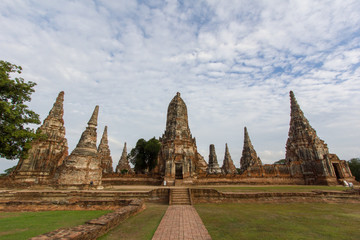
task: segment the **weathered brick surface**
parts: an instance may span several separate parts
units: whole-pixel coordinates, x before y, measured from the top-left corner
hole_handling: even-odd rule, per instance
[[[209,161],[207,171],[207,173],[212,174],[220,174],[221,172],[221,170],[218,163],[217,158],[217,157],[214,144],[210,144],[209,149]]]
[[[294,93],[290,90],[290,98],[291,106],[289,135],[286,145],[286,162],[290,169],[291,176],[303,176],[306,184],[325,184],[330,181],[336,181],[337,178],[344,179],[354,182],[355,178],[353,177],[346,161],[340,161],[338,157],[334,154],[330,154],[326,143],[318,137],[314,128],[312,127],[302,111],[295,97]]]
[[[96,129],[99,106],[96,106],[92,115],[88,123],[88,126],[83,133],[76,147],[68,157],[64,161],[62,165],[58,168],[57,175],[57,184],[64,185],[79,185],[84,184],[98,186],[96,185],[101,185],[102,172],[100,160],[97,149],[96,145],[97,137],[97,133]]]
[[[202,156],[198,153],[195,138],[192,137],[188,122],[188,115],[186,105],[178,92],[171,101],[168,107],[166,124],[166,128],[164,133],[160,139],[161,145],[159,156],[158,166],[155,170],[162,175],[165,175],[164,180],[166,180],[168,184],[174,184],[175,178],[177,174],[181,175],[181,178],[187,179],[191,182],[192,177],[198,173],[202,172],[206,172],[207,164]]]
[[[127,156],[127,145],[125,141],[121,157],[120,158],[118,164],[116,168],[116,173],[121,173],[122,170],[127,170],[127,174],[132,173],[133,173],[133,171],[130,166]]]
[[[67,140],[65,137],[65,129],[63,117],[64,111],[63,109],[64,93],[62,90],[59,94],[49,114],[38,129],[43,134],[47,137],[36,140],[31,143],[31,148],[28,152],[28,157],[20,159],[16,168],[12,176],[17,182],[33,182],[37,183],[47,181],[50,176],[51,178],[57,167],[61,165],[68,154],[68,147]]]
[[[46,191],[42,190],[36,191],[0,191],[0,211],[34,211],[57,210],[114,210],[122,206],[126,206],[134,199],[142,199],[151,202],[158,202],[169,203],[169,189],[165,188],[159,188],[149,191],[71,191]]]
[[[244,142],[243,147],[242,156],[240,160],[240,172],[243,173],[252,167],[262,166],[262,163],[255,150],[252,144],[246,127],[244,129]]]
[[[225,153],[222,168],[222,173],[225,174],[236,174],[237,172],[237,170],[234,164],[230,154],[229,151],[227,143],[226,142],[225,149]]]
[[[107,126],[105,126],[104,130],[100,143],[98,147],[98,155],[100,159],[101,168],[103,173],[104,174],[113,172],[111,152],[109,147],[108,142]]]
[[[145,209],[144,201],[140,200],[132,200],[129,205],[114,211],[114,212],[106,214],[96,219],[91,220],[82,225],[70,228],[63,228],[31,238],[32,240],[53,239],[83,240],[88,240],[95,239],[104,234],[108,231],[116,226],[121,222],[133,215]]]
[[[220,192],[214,189],[191,189],[191,196],[194,203],[213,203],[236,202],[242,203],[255,202],[276,202],[280,203],[293,202],[315,202],[338,203],[360,203],[360,197],[359,192],[330,191],[323,191],[301,192],[272,192],[268,193],[264,192],[254,193],[236,193]]]

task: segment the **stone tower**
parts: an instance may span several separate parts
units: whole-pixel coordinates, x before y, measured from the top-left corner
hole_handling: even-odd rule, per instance
[[[100,158],[101,166],[103,174],[109,173],[113,173],[112,160],[111,154],[108,143],[107,126],[105,126],[104,130],[100,143],[98,147],[98,153]]]
[[[255,150],[252,144],[248,134],[247,128],[245,126],[244,131],[244,143],[243,147],[242,156],[240,160],[240,172],[242,173],[252,166],[260,166],[263,164],[262,163]]]
[[[203,157],[198,153],[195,138],[192,138],[188,123],[188,117],[186,105],[178,92],[171,101],[168,107],[166,126],[166,130],[160,139],[161,147],[159,155],[158,168],[159,174],[164,175],[164,179],[169,184],[174,184],[175,178],[180,179],[184,179],[183,182],[192,182],[192,178],[196,176],[197,173],[206,172],[207,165]]]
[[[230,154],[229,151],[227,143],[226,142],[225,149],[225,153],[222,168],[222,173],[225,174],[233,174],[237,173],[237,170],[234,164]]]
[[[127,148],[126,143],[125,141],[121,157],[116,168],[116,173],[121,173],[122,170],[127,170],[128,173],[132,173],[133,172],[129,164],[129,162],[127,156]]]
[[[352,177],[351,172],[346,161],[340,161],[338,157],[334,154],[330,154],[326,143],[317,136],[316,132],[305,117],[295,97],[294,93],[290,91],[291,112],[290,117],[290,125],[286,147],[286,163],[290,169],[290,174],[293,176],[299,176],[303,175],[306,184],[329,184],[332,182],[336,181],[336,178],[340,179],[344,179]]]
[[[102,172],[100,160],[97,149],[96,145],[97,139],[97,134],[96,130],[99,107],[100,106],[96,106],[92,115],[88,123],[88,126],[83,133],[76,147],[68,157],[64,161],[62,165],[59,169],[57,180],[58,184],[63,185],[101,185]]]
[[[209,160],[207,172],[211,174],[217,174],[221,173],[221,169],[220,168],[217,160],[217,156],[215,151],[215,147],[214,144],[210,144],[209,151],[210,151],[209,156]]]
[[[28,156],[24,159],[20,159],[13,176],[20,181],[33,182],[45,181],[48,177],[53,175],[57,167],[61,165],[68,154],[68,147],[67,140],[65,137],[65,129],[63,117],[64,111],[63,109],[64,93],[63,91],[58,94],[58,96],[46,119],[44,120],[42,125],[37,129],[46,136],[46,138],[36,140],[31,143],[31,148],[28,152]]]

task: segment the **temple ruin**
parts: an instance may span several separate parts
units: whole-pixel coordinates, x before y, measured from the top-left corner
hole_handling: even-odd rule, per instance
[[[258,167],[262,165],[262,163],[255,150],[252,144],[246,127],[244,127],[244,142],[243,147],[242,156],[240,160],[240,173],[244,173],[245,171],[250,169],[252,167]]]
[[[195,138],[192,137],[188,123],[188,117],[186,105],[178,92],[171,101],[168,107],[166,126],[165,132],[160,139],[161,147],[158,164],[159,166],[159,173],[164,176],[164,179],[168,185],[174,184],[176,179],[180,180],[186,183],[192,183],[197,174],[204,172],[206,172],[207,165],[203,157],[198,153]]]
[[[221,173],[221,170],[218,163],[217,158],[217,157],[214,144],[210,144],[209,149],[209,161],[207,171],[207,173],[212,174],[217,174]]]
[[[133,173],[133,170],[132,170],[127,157],[127,145],[125,141],[121,157],[116,168],[116,173]]]
[[[57,170],[57,175],[55,176],[57,184],[62,185],[95,185],[93,186],[101,185],[102,172],[101,165],[101,160],[96,146],[97,136],[97,132],[96,130],[99,106],[96,106],[92,115],[85,130],[82,134],[79,142],[76,147],[69,156],[65,159],[63,163]]]
[[[69,156],[63,118],[63,111],[64,92],[60,92],[48,116],[38,129],[47,137],[33,142],[27,158],[20,159],[16,169],[9,179],[15,183],[44,184],[60,186],[89,186],[99,187],[103,184],[111,185],[124,184],[178,185],[201,184],[312,184],[333,185],[348,181],[356,183],[355,179],[352,175],[347,162],[339,159],[337,155],[329,153],[326,143],[319,138],[297,103],[294,93],[290,91],[290,125],[286,147],[285,164],[262,164],[252,144],[246,126],[244,130],[244,141],[242,155],[240,161],[240,168],[236,169],[227,145],[225,145],[225,155],[221,169],[218,163],[214,145],[210,144],[209,159],[209,165],[197,150],[196,141],[192,135],[189,126],[187,108],[179,92],[174,96],[168,107],[165,132],[159,139],[161,145],[156,168],[147,174],[134,174],[128,161],[126,143],[114,174],[112,166],[112,160],[108,143],[108,134],[106,126],[98,148],[96,144],[97,136],[97,122],[99,107],[96,106],[85,130],[82,134],[78,144]]]
[[[229,151],[227,143],[226,142],[225,149],[225,153],[222,167],[221,168],[223,174],[236,174],[237,172],[237,170],[234,164],[230,154]]]
[[[114,172],[113,171],[112,163],[113,165],[113,163],[110,150],[108,143],[107,126],[105,126],[102,138],[98,147],[98,152],[100,159],[101,167],[103,174],[110,173]]]
[[[54,104],[48,115],[41,126],[36,130],[45,136],[32,142],[31,148],[28,152],[28,156],[19,160],[16,169],[13,173],[12,176],[20,182],[32,182],[37,183],[46,182],[53,177],[56,170],[63,162],[68,155],[68,144],[65,135],[65,129],[63,117],[64,111],[63,109],[64,93],[62,90],[58,95]]]
[[[336,183],[336,179],[349,179],[353,181],[351,172],[346,161],[340,161],[338,157],[334,154],[330,154],[326,143],[317,136],[316,131],[311,126],[309,122],[305,117],[297,102],[294,93],[290,90],[291,113],[290,126],[287,143],[286,144],[286,163],[289,167],[290,173],[292,177],[298,176],[304,178],[305,184],[323,184]]]

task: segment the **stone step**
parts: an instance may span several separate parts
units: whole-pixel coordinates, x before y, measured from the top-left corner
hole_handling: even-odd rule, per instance
[[[190,201],[185,199],[186,200],[176,200],[171,202],[174,203],[184,203],[182,202],[186,203],[190,203]]]
[[[174,205],[191,205],[190,195],[189,194],[189,190],[185,188],[181,188],[179,189],[171,189],[171,200],[172,198],[171,204]]]

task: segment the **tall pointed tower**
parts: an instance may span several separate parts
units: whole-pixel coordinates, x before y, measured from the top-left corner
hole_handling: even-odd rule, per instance
[[[110,149],[108,143],[108,137],[107,130],[107,126],[105,126],[104,130],[100,143],[98,147],[98,153],[100,158],[101,166],[103,174],[109,173],[113,173],[112,160]]]
[[[188,123],[188,117],[186,105],[178,92],[171,101],[168,107],[166,125],[166,129],[163,135],[160,139],[161,145],[161,149],[159,155],[158,169],[160,174],[164,175],[164,178],[167,184],[172,184],[175,182],[175,178],[180,179],[184,179],[185,182],[192,182],[192,178],[196,176],[196,173],[205,172],[207,165],[204,159],[197,151],[196,142],[195,138],[192,138]]]
[[[237,173],[237,170],[234,164],[230,154],[229,151],[227,143],[226,142],[225,149],[225,153],[222,168],[222,173],[227,174],[233,174]]]
[[[96,106],[92,115],[88,123],[88,126],[83,133],[76,147],[68,157],[64,161],[61,167],[59,168],[57,182],[61,185],[101,185],[102,172],[100,160],[97,149],[96,144],[97,138],[97,134],[96,130],[99,107],[100,106]]]
[[[126,170],[128,174],[129,173],[133,173],[133,171],[130,166],[127,156],[127,145],[125,141],[121,157],[116,168],[116,173],[122,173],[122,171]]]
[[[65,92],[61,91],[47,117],[37,131],[39,131],[46,136],[31,143],[31,148],[28,152],[28,156],[26,158],[20,159],[13,175],[16,179],[26,182],[40,182],[53,175],[57,167],[61,165],[63,161],[68,154],[68,147],[67,140],[65,137],[65,129],[63,117],[64,111],[63,109],[64,93]]]
[[[244,143],[243,147],[242,156],[240,160],[240,172],[242,173],[252,166],[258,166],[262,165],[262,163],[255,150],[252,144],[246,127],[244,127]]]
[[[290,91],[291,112],[290,117],[290,125],[286,147],[286,163],[290,169],[290,174],[293,176],[303,176],[306,184],[329,184],[336,183],[336,179],[345,179],[352,176],[350,170],[346,161],[340,161],[338,157],[334,154],[330,154],[326,143],[317,136],[316,131],[311,126],[309,122],[305,117],[295,97],[294,93]]]
[[[207,173],[213,174],[217,174],[221,173],[221,170],[218,163],[217,158],[217,157],[214,144],[210,144],[209,149],[210,153],[209,154],[209,161],[207,171]]]

